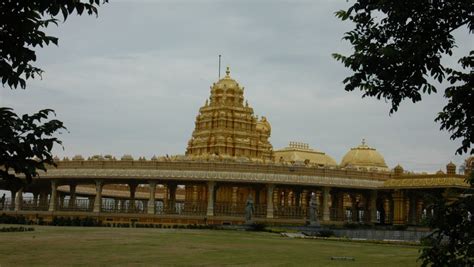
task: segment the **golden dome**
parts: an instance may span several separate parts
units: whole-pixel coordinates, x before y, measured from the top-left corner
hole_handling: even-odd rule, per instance
[[[290,142],[289,146],[285,148],[278,150],[274,151],[275,162],[289,162],[294,163],[296,162],[313,164],[321,166],[338,166],[335,160],[323,152],[317,151],[309,148],[308,144],[296,142]]]
[[[239,85],[237,81],[236,81],[230,77],[230,69],[228,66],[226,70],[226,75],[216,83],[214,83],[212,88],[213,90],[220,89],[224,90],[233,89],[237,89],[237,91],[242,91],[242,89]]]
[[[351,167],[370,170],[371,169],[386,171],[388,171],[388,168],[382,155],[373,148],[366,145],[365,140],[362,140],[362,144],[357,147],[353,148],[345,154],[341,162],[340,167]]]
[[[211,86],[211,90],[210,103],[206,102],[205,106],[209,105],[210,106],[223,106],[244,107],[244,96],[243,98],[244,88],[240,87],[239,83],[230,77],[230,71],[228,66],[225,77],[221,79],[216,83]]]
[[[262,116],[261,120],[257,122],[256,126],[256,130],[259,132],[267,133],[270,134],[271,132],[271,126],[269,122],[268,121],[265,116]]]

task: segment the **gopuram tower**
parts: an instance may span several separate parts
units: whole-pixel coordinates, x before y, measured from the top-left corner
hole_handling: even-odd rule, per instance
[[[254,160],[272,160],[273,151],[269,139],[271,132],[271,126],[263,115],[260,120],[254,115],[253,110],[244,99],[244,87],[241,87],[238,82],[231,78],[229,67],[227,67],[226,76],[211,86],[211,96],[199,110],[195,123],[195,129],[188,144],[186,155],[191,156],[208,156],[213,155],[221,157],[248,158]]]

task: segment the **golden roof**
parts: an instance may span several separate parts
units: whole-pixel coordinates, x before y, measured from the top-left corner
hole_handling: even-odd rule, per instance
[[[459,175],[454,175],[450,176],[443,173],[438,173],[435,175],[423,175],[404,177],[406,178],[390,179],[384,181],[384,187],[389,188],[395,189],[408,188],[445,188],[449,187],[460,188],[470,188],[470,184],[466,182],[465,176]]]
[[[289,146],[283,149],[278,150],[274,151],[274,157],[277,162],[296,162],[307,163],[322,166],[336,166],[337,164],[335,160],[323,152],[317,151],[309,148],[308,144],[296,142],[290,142]]]
[[[240,91],[241,93],[242,89],[237,81],[230,77],[230,69],[228,66],[226,70],[226,75],[216,83],[213,84],[212,89],[213,90],[221,89],[224,90],[232,89],[236,89],[236,91]]]
[[[377,170],[388,171],[388,168],[382,155],[373,148],[367,146],[363,138],[362,144],[357,147],[353,148],[345,154],[341,162],[340,166],[343,167],[365,168],[369,170],[374,169],[372,170]]]

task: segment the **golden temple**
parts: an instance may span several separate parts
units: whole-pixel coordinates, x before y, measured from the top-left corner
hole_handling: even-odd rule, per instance
[[[149,160],[142,157],[136,160],[128,154],[118,159],[110,155],[96,155],[85,159],[79,155],[72,158],[56,159],[57,167],[50,167],[47,172],[42,172],[32,183],[13,188],[4,182],[0,184],[0,188],[10,190],[13,196],[0,207],[7,214],[24,216],[31,220],[51,221],[55,217],[91,217],[110,225],[126,222],[137,222],[149,224],[241,224],[245,222],[244,209],[249,196],[254,200],[254,220],[261,223],[303,225],[307,223],[310,198],[315,198],[317,202],[317,214],[322,224],[364,223],[373,224],[418,225],[428,216],[433,215],[425,195],[434,195],[453,200],[471,186],[464,180],[474,167],[474,158],[466,159],[465,174],[456,174],[456,165],[448,163],[445,170],[434,174],[421,174],[405,172],[399,165],[392,169],[388,167],[382,155],[363,140],[362,144],[349,150],[339,164],[326,153],[310,148],[308,144],[291,141],[288,147],[274,150],[270,142],[271,126],[266,117],[258,118],[244,97],[244,88],[230,76],[230,71],[227,67],[226,75],[211,86],[210,97],[200,109],[195,122],[195,127],[184,155],[154,157]]]
[[[234,157],[244,157],[253,159],[272,160],[272,146],[269,142],[271,127],[265,117],[260,120],[253,114],[253,110],[246,101],[244,106],[244,88],[239,85],[235,80],[230,77],[230,71],[227,67],[226,75],[211,87],[211,92],[210,101],[206,100],[205,105],[199,109],[199,113],[196,118],[195,129],[190,140],[189,139],[186,155],[193,156],[220,155]]]

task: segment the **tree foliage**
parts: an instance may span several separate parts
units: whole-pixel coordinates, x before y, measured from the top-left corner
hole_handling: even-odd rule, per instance
[[[403,100],[408,99],[415,103],[422,100],[422,94],[436,93],[437,89],[431,80],[441,83],[446,80],[451,84],[445,90],[444,96],[449,102],[438,115],[435,120],[441,124],[441,129],[451,132],[451,139],[461,139],[461,145],[455,153],[460,154],[466,153],[474,142],[474,50],[459,60],[460,65],[458,71],[442,65],[442,56],[452,56],[456,43],[452,32],[466,25],[471,35],[474,30],[474,2],[470,0],[447,1],[443,0],[357,0],[349,9],[336,12],[336,16],[342,20],[349,20],[355,23],[355,28],[344,35],[343,39],[349,41],[353,48],[353,55],[332,54],[334,58],[353,71],[352,75],[344,79],[345,91],[361,90],[364,97],[374,97],[391,102],[390,113],[396,112]],[[423,266],[474,266],[474,229],[473,224],[474,198],[469,190],[466,195],[448,205],[441,196],[433,204],[434,216],[428,222],[433,231],[428,237],[422,240],[424,245],[420,257]],[[472,184],[474,180],[474,170],[468,180]],[[469,152],[474,155],[474,147]]]
[[[422,244],[421,254],[419,258],[422,262],[422,266],[474,266],[474,229],[473,225],[474,215],[474,196],[471,194],[467,196],[459,199],[452,203],[448,204],[440,198],[434,203],[433,210],[435,211],[433,217],[428,222],[428,226],[432,228],[433,232],[421,240]],[[474,176],[474,171],[471,176]]]
[[[26,80],[41,75],[42,70],[32,64],[37,58],[35,48],[59,43],[57,37],[47,35],[44,31],[50,24],[58,25],[61,14],[64,22],[70,14],[81,15],[85,12],[90,15],[97,14],[97,7],[101,4],[101,0],[2,0],[0,4],[0,75],[1,83],[5,88],[5,85],[13,89],[26,87]],[[13,181],[17,174],[24,174],[28,182],[38,174],[37,169],[46,171],[46,164],[54,164],[51,152],[54,144],[61,145],[61,141],[54,135],[62,129],[66,129],[61,121],[55,119],[49,120],[48,116],[55,113],[50,109],[41,110],[35,114],[19,116],[10,108],[0,107],[0,178],[9,182]],[[102,4],[109,1],[104,0]]]
[[[85,12],[90,15],[97,14],[97,8],[100,4],[100,0],[91,0],[87,1],[73,0],[4,0],[0,2],[0,76],[2,85],[7,85],[11,88],[16,88],[19,86],[24,89],[26,86],[26,80],[42,74],[42,70],[30,63],[36,61],[37,57],[34,48],[46,46],[52,43],[57,45],[59,41],[57,37],[47,35],[43,30],[51,24],[58,24],[59,20],[57,17],[60,13],[65,21],[69,15],[75,13],[81,15]]]
[[[416,1],[404,0],[359,0],[348,9],[336,12],[336,16],[342,20],[349,20],[355,23],[355,28],[344,35],[343,39],[349,41],[354,50],[352,55],[333,54],[334,58],[353,71],[352,75],[344,79],[345,90],[350,91],[357,89],[363,91],[363,97],[374,97],[391,102],[390,113],[396,112],[402,100],[409,99],[414,103],[422,100],[422,94],[436,93],[437,89],[430,78],[441,83],[447,79],[451,84],[444,94],[449,103],[438,115],[436,119],[441,125],[441,129],[451,131],[451,139],[462,139],[461,146],[456,150],[458,154],[466,153],[474,142],[473,81],[474,77],[473,66],[473,51],[460,60],[460,69],[467,69],[466,73],[448,68],[441,63],[442,56],[451,56],[456,45],[453,31],[466,26],[471,34],[474,30],[474,5],[472,0],[447,1],[443,0],[420,0]],[[474,154],[474,147],[469,152]]]
[[[16,174],[24,174],[28,182],[37,175],[37,169],[46,171],[46,164],[54,165],[52,150],[54,143],[61,145],[61,141],[53,135],[62,129],[66,130],[62,122],[58,120],[47,120],[50,113],[54,114],[54,110],[46,109],[31,115],[26,114],[20,117],[9,108],[0,108],[0,167],[0,178],[7,180],[13,180]],[[12,169],[15,174],[8,172]]]
[[[467,152],[470,145],[474,143],[474,51],[471,51],[469,56],[464,57],[459,61],[463,67],[469,70],[471,72],[464,72],[448,69],[447,73],[449,74],[448,80],[452,85],[445,90],[444,96],[448,99],[448,103],[438,115],[436,121],[441,121],[441,128],[452,132],[451,139],[463,138],[462,145],[457,151],[459,154]],[[470,150],[473,155],[474,148]]]

